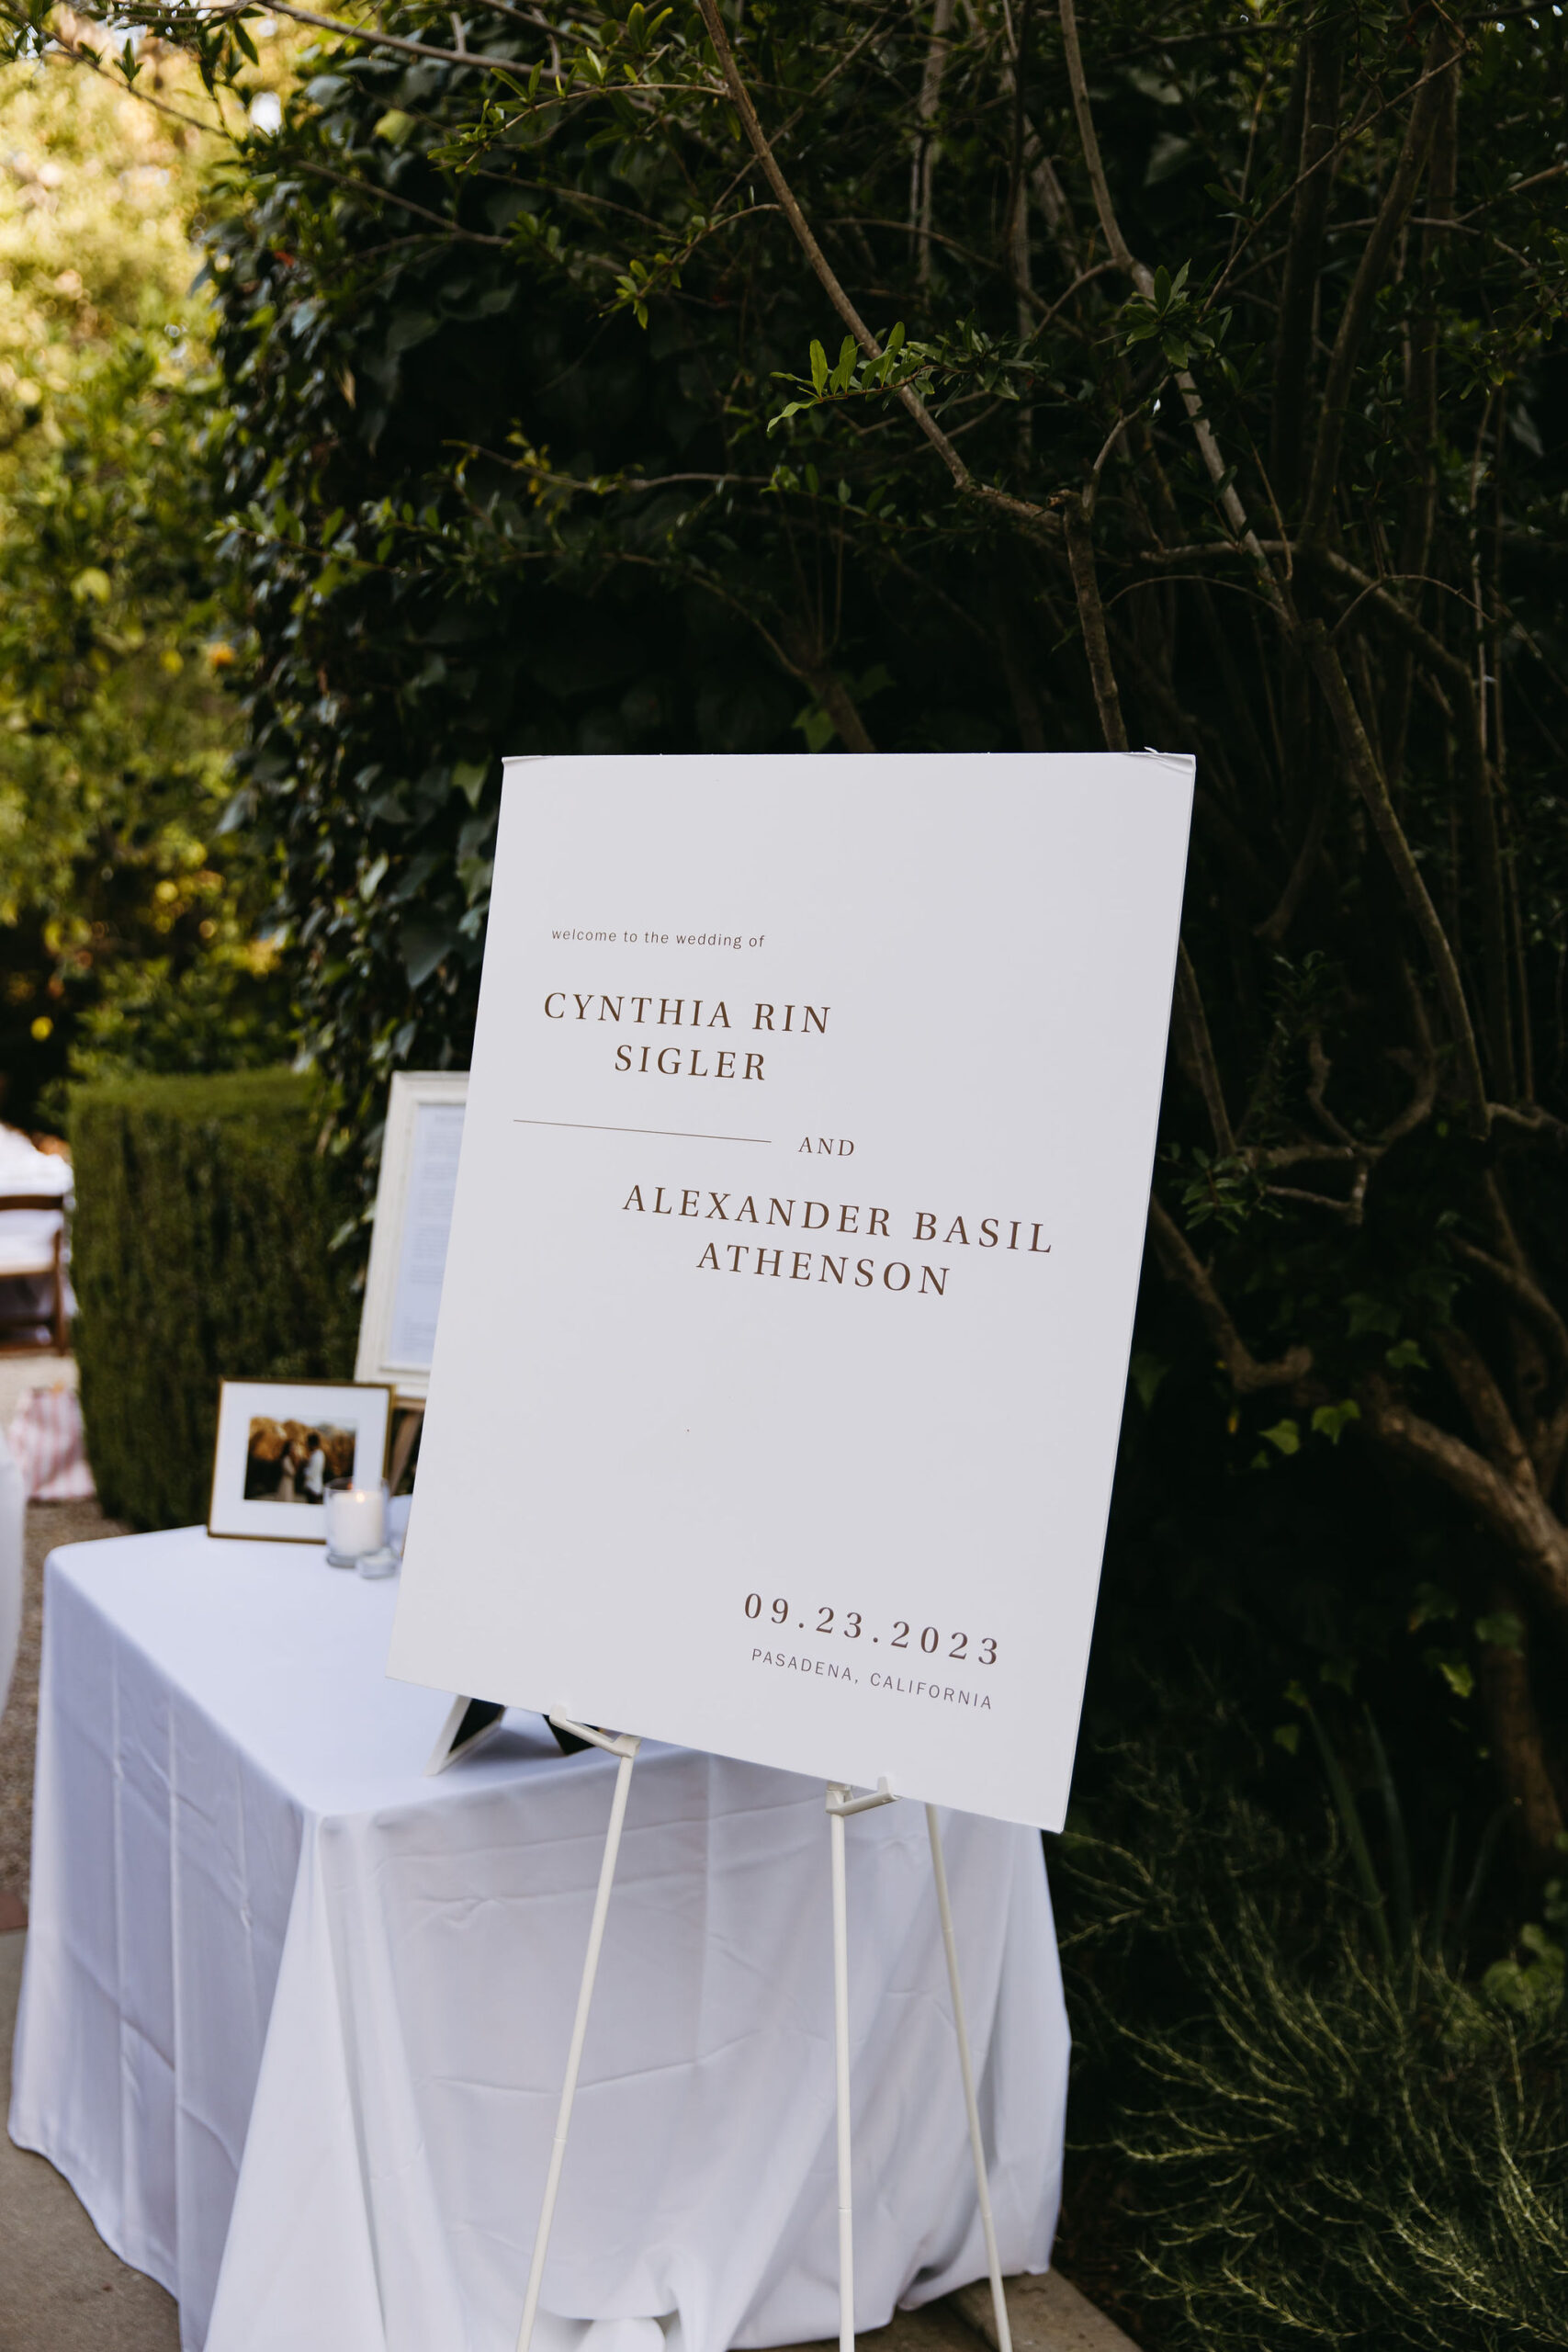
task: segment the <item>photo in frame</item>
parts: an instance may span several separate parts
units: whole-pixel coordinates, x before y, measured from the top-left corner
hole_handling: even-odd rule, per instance
[[[347,1477],[361,1485],[375,1482],[385,1474],[394,1391],[386,1384],[226,1380],[221,1382],[208,1532],[213,1536],[310,1543],[325,1541],[325,1488],[333,1479]]]
[[[451,1219],[468,1082],[468,1072],[399,1072],[390,1082],[364,1306],[355,1363],[355,1379],[391,1385],[400,1405],[422,1405],[426,1396]]]

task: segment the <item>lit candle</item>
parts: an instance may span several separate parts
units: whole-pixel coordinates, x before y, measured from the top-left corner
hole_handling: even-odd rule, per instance
[[[330,1484],[325,1496],[326,1551],[330,1564],[350,1566],[366,1555],[379,1550],[385,1543],[385,1487],[380,1484],[360,1487],[346,1480]]]

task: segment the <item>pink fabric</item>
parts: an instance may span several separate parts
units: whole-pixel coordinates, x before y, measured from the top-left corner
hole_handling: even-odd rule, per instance
[[[29,1390],[17,1409],[8,1433],[10,1449],[22,1474],[27,1497],[31,1500],[58,1501],[89,1498],[96,1491],[85,1455],[83,1422],[78,1396],[73,1388],[58,1386]]]

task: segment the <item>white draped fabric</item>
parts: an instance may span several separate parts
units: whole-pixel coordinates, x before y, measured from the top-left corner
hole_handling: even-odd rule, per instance
[[[190,2352],[512,2352],[610,1799],[613,1761],[596,1753],[560,1758],[537,1717],[516,1715],[491,1747],[433,1781],[420,1776],[447,1701],[383,1676],[395,1588],[326,1569],[319,1548],[213,1541],[197,1529],[66,1548],[49,1562],[29,1932],[10,2132],[65,2173],[111,2246],[176,2294]],[[837,2331],[829,1841],[820,1784],[695,1753],[648,1747],[637,1762],[536,2341],[547,2352],[711,2352],[824,2337]],[[922,1810],[898,1804],[849,1823],[858,2323],[861,2328],[985,2272]],[[1057,2200],[1068,2042],[1039,1837],[1017,1826],[948,1815],[944,1832],[1004,2264],[1013,2271],[1046,2266]]]
[[[0,1195],[53,1196],[62,1200],[62,1210],[16,1210],[0,1213],[0,1306],[17,1321],[36,1310],[40,1334],[50,1311],[50,1283],[36,1271],[48,1261],[63,1223],[63,1211],[73,1185],[72,1164],[59,1155],[40,1152],[22,1131],[0,1125]],[[17,1336],[14,1324],[8,1337]]]

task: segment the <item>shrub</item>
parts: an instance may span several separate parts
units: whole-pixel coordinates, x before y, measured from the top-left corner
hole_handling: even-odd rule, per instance
[[[1369,1899],[1368,1841],[1339,1806],[1325,1844],[1294,1835],[1193,1758],[1173,1765],[1168,1747],[1123,1751],[1113,1792],[1064,1839],[1055,1874],[1071,1925],[1066,1940],[1083,2067],[1097,2170],[1120,2174],[1120,2286],[1159,2352],[1280,2352],[1292,2344],[1335,2345],[1355,2352],[1490,2352],[1568,2345],[1568,2012],[1551,1972],[1470,1982],[1464,1949],[1485,1851],[1456,1871],[1451,1849],[1428,1901]]]
[[[349,1263],[330,1246],[346,1210],[340,1162],[323,1148],[331,1128],[330,1100],[320,1082],[281,1069],[196,1078],[157,1078],[86,1086],[73,1093],[71,1121],[79,1206],[73,1236],[73,1277],[79,1301],[76,1343],[91,1464],[105,1510],[141,1529],[206,1521],[220,1377],[343,1378],[351,1373],[357,1314]]]

